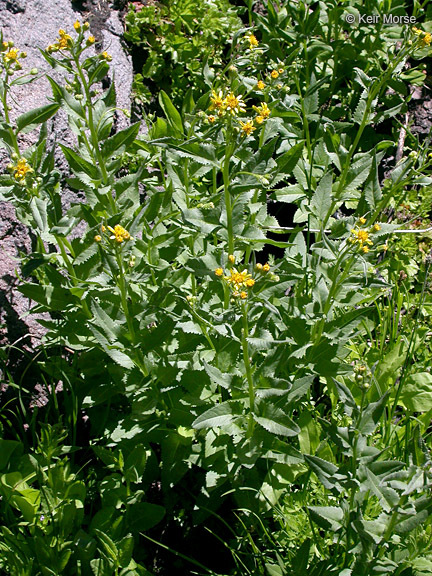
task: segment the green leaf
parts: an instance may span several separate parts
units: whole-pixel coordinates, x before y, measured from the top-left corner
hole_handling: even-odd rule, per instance
[[[213,407],[201,414],[191,425],[196,429],[200,429],[225,426],[231,424],[241,413],[241,406],[240,402],[229,400]]]
[[[88,175],[94,179],[98,179],[100,175],[97,167],[83,158],[79,155],[72,149],[64,145],[60,144],[60,148],[61,148],[65,156],[67,161],[74,173],[78,174],[83,173]]]
[[[19,441],[0,439],[0,471],[6,468],[12,455],[16,451],[20,453],[18,454],[22,454],[23,450],[23,446]]]
[[[259,402],[260,416],[253,414],[254,420],[270,433],[289,437],[298,435],[300,431],[299,426],[287,415],[280,408],[268,403],[264,403],[265,401]]]
[[[105,159],[109,159],[116,154],[117,156],[119,152],[122,152],[134,141],[138,134],[140,127],[140,123],[136,123],[118,132],[103,142],[102,147],[102,153]]]
[[[164,112],[169,124],[173,129],[175,133],[179,136],[183,135],[184,132],[183,125],[180,114],[173,105],[171,100],[165,91],[161,90],[159,94],[159,102]]]
[[[309,506],[308,509],[312,520],[325,530],[329,530],[333,532],[337,532],[343,527],[344,513],[342,509],[337,507],[331,506]]]
[[[322,178],[317,188],[315,193],[312,197],[310,205],[311,210],[315,217],[317,218],[318,224],[326,218],[332,206],[332,173],[327,173]]]
[[[162,520],[165,515],[165,508],[159,505],[145,502],[141,502],[130,506],[126,515],[128,528],[132,533],[146,531],[154,527]]]
[[[405,382],[400,396],[400,400],[406,408],[412,412],[426,412],[432,409],[432,375],[428,372],[420,372],[415,374],[410,375]]]
[[[31,131],[34,127],[44,122],[54,115],[60,107],[58,103],[53,103],[34,109],[19,116],[16,120],[16,124],[19,132],[27,132]]]

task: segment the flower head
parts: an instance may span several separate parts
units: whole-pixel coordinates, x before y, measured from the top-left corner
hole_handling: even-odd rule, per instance
[[[372,242],[369,237],[369,232],[364,229],[356,228],[351,230],[352,235],[350,239],[351,243],[358,244],[360,248],[364,251],[363,248],[366,247],[368,252],[369,250],[368,245],[372,245]]]
[[[226,97],[224,101],[224,106],[230,113],[234,115],[243,112],[245,109],[245,104],[242,99],[242,96],[235,96],[231,91]]]
[[[260,79],[257,83],[257,89],[262,90],[265,88],[265,83],[261,80]]]
[[[112,237],[111,235],[110,239],[114,240],[118,243],[123,243],[123,241],[127,241],[133,239],[128,231],[125,229],[120,225],[117,225],[113,228],[109,226],[108,225],[108,230],[112,232]]]
[[[271,111],[268,107],[267,103],[263,102],[260,106],[253,106],[253,108],[257,113],[258,115],[264,119],[266,119],[270,116],[271,112]]]
[[[229,272],[229,276],[224,276],[225,280],[236,289],[238,290],[243,287],[247,286],[246,281],[252,277],[252,275],[248,273],[245,268],[241,273],[236,268],[232,268]]]
[[[255,35],[254,34],[250,34],[248,37],[249,42],[250,46],[250,49],[253,49],[259,45],[259,43]]]
[[[81,30],[81,25],[79,21],[77,20],[74,24],[73,26],[75,30],[75,31],[79,32],[80,28]]]
[[[264,122],[264,117],[259,115],[260,116],[255,117],[255,122],[260,125]]]
[[[247,122],[241,122],[240,120],[241,129],[244,135],[249,136],[255,129],[256,131],[256,127],[254,126],[252,121],[248,120]]]
[[[17,48],[12,48],[4,55],[4,60],[7,62],[9,62],[14,61],[12,62],[17,62],[19,51]]]
[[[112,56],[110,55],[105,51],[101,53],[101,57],[108,62],[111,62],[112,60]]]
[[[87,43],[88,45],[92,45],[94,44],[96,40],[94,36],[92,35],[87,38]]]
[[[17,162],[15,166],[12,167],[14,178],[19,181],[21,181],[26,178],[27,173],[29,173],[33,171],[32,169],[25,158],[20,158]]]
[[[223,276],[223,269],[219,267],[220,268],[216,268],[214,272],[216,276],[220,277]]]
[[[59,37],[56,41],[56,42],[55,46],[60,50],[64,50],[70,47],[70,45],[72,42],[72,37],[66,33],[63,29],[59,29]]]
[[[210,123],[214,123],[216,121],[216,117],[213,115],[208,115],[207,118]]]
[[[225,102],[223,94],[222,90],[221,92],[220,90],[218,94],[214,89],[210,98],[210,100],[211,104],[209,109],[212,111],[216,111],[220,114],[222,114],[224,110],[225,106]]]
[[[267,273],[268,272],[270,271],[270,266],[267,262],[266,264],[264,264],[262,268],[263,272]]]
[[[270,78],[277,79],[279,76],[279,72],[277,70],[273,70],[270,75],[272,77]]]

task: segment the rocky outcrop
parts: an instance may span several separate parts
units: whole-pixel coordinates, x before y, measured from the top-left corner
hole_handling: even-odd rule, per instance
[[[4,40],[12,40],[20,50],[27,52],[27,58],[21,62],[26,69],[36,68],[41,72],[60,80],[57,71],[52,70],[39,51],[39,47],[46,47],[57,39],[59,27],[72,32],[74,22],[88,20],[97,42],[95,47],[97,51],[107,50],[112,56],[111,81],[115,82],[118,108],[130,110],[130,97],[133,74],[131,59],[122,43],[123,26],[118,4],[103,0],[74,3],[70,0],[0,0],[0,27]],[[13,208],[5,202],[0,202],[0,344],[6,341],[13,343],[19,338],[28,340],[41,335],[41,328],[31,316],[25,317],[30,304],[15,288],[17,277],[15,270],[19,266],[18,253],[29,249],[30,241],[26,228],[16,221]],[[11,114],[13,118],[29,110],[46,104],[51,94],[51,86],[43,74],[39,79],[31,84],[17,87],[13,93],[14,100]],[[73,144],[73,135],[68,126],[65,114],[60,114],[50,123],[52,137],[59,141]],[[128,123],[127,115],[118,112],[115,125],[120,129]],[[77,199],[72,192],[65,190],[63,199],[66,206]],[[24,136],[22,142],[23,147],[30,145],[34,136],[30,133]],[[67,169],[59,153],[56,159],[60,169]],[[4,150],[0,149],[0,157],[3,167],[6,161]]]

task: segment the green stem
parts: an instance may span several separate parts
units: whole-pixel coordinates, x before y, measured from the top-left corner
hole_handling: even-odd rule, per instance
[[[127,288],[125,275],[123,265],[123,261],[121,253],[116,246],[116,259],[118,264],[119,270],[119,281],[118,285],[120,290],[122,306],[123,311],[125,315],[128,327],[129,332],[131,337],[132,343],[135,344],[136,340],[135,330],[133,324],[133,320],[130,314],[127,299]]]
[[[225,202],[225,206],[227,217],[228,246],[228,253],[233,255],[234,251],[234,238],[233,233],[232,210],[232,206],[229,188],[230,179],[229,176],[229,167],[230,161],[232,154],[232,150],[231,146],[227,143],[225,158],[223,168],[224,197]]]
[[[76,55],[74,59],[79,77],[83,86],[86,98],[86,105],[88,116],[87,125],[90,131],[94,154],[94,159],[98,164],[102,174],[102,180],[106,186],[109,182],[109,178],[106,166],[100,147],[96,128],[94,123],[93,108],[89,87],[83,70],[79,61],[79,57]],[[110,191],[107,195],[111,210],[114,215],[117,211],[115,201]]]
[[[255,393],[252,374],[252,369],[250,361],[247,338],[249,334],[247,311],[247,303],[243,302],[242,304],[242,343],[243,359],[245,367],[248,386],[249,402],[249,420],[247,434],[248,439],[252,436],[255,422],[253,416],[255,409]]]

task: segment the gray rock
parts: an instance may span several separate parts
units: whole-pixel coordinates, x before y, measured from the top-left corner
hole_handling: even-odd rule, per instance
[[[46,47],[58,38],[58,31],[61,27],[73,35],[73,24],[77,19],[81,21],[88,19],[92,26],[91,30],[98,39],[97,47],[98,51],[106,50],[112,55],[111,76],[115,83],[119,108],[130,110],[130,97],[133,73],[131,59],[124,49],[121,40],[123,28],[118,12],[111,8],[107,2],[102,2],[105,11],[102,18],[96,14],[94,19],[91,14],[83,14],[74,8],[70,0],[0,0],[0,29],[3,33],[4,40],[14,40],[15,46],[27,53],[27,58],[21,61],[24,69],[38,68],[42,75],[39,79],[31,84],[19,86],[14,89],[11,115],[12,119],[29,110],[46,104],[51,95],[51,87],[44,74],[48,74],[62,84],[62,71],[52,70],[39,51],[39,47]],[[29,302],[15,289],[19,250],[29,251],[30,247],[29,237],[25,228],[16,221],[13,208],[5,202],[0,202],[1,244],[3,255],[0,259],[0,346],[4,341],[5,331],[10,343],[26,332],[37,337],[43,332],[31,316],[23,318],[29,307]],[[75,138],[68,126],[65,112],[60,112],[51,123],[52,138],[70,145],[74,144]],[[72,191],[65,189],[63,195],[64,207],[80,199]],[[23,149],[34,142],[35,133],[24,134],[19,142]],[[127,115],[118,112],[116,126],[118,130],[128,125]],[[58,153],[56,160],[58,167],[67,176],[67,166],[62,156]],[[0,149],[0,167],[9,160],[5,157],[4,150]],[[90,5],[91,10],[97,10],[98,2]],[[93,26],[97,25],[98,29],[93,32]]]

